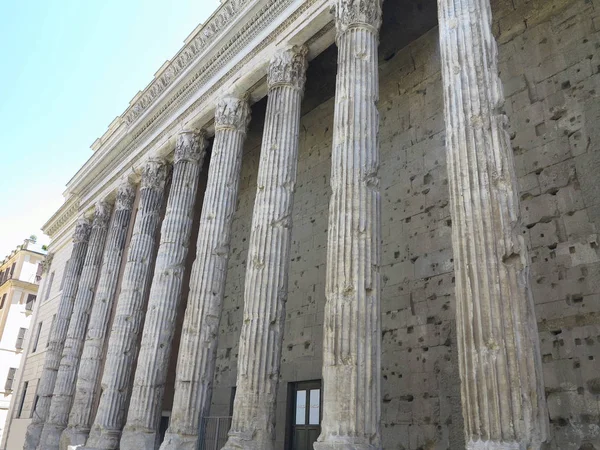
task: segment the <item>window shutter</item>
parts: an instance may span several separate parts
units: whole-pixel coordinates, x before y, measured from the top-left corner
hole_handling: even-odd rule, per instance
[[[26,303],[26,311],[30,312],[33,311],[33,307],[35,303],[37,296],[34,294],[28,294],[27,300]]]
[[[15,346],[17,350],[21,350],[23,349],[23,345],[24,337],[26,332],[26,328],[22,328],[22,326],[19,330],[18,335]]]
[[[7,378],[5,385],[5,391],[12,391],[15,374],[17,369],[15,368],[9,368],[9,370]]]

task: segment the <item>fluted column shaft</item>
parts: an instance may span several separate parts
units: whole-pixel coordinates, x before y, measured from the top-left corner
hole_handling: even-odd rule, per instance
[[[64,420],[68,419],[69,428],[65,430],[60,438],[60,449],[67,450],[67,445],[84,444],[90,424],[93,404],[97,391],[104,348],[104,342],[111,313],[124,250],[130,223],[136,187],[126,180],[118,187],[115,209],[105,248],[98,282],[92,304],[84,314],[89,316],[87,330],[81,353],[79,366],[64,372],[65,390],[65,399],[72,397],[72,405],[69,410],[67,401],[61,403],[56,412],[58,418],[55,429],[64,429],[67,424]],[[55,437],[51,437],[51,444],[48,448],[54,448]],[[82,328],[77,330],[77,340],[81,337]],[[59,378],[63,372],[59,372]]]
[[[160,160],[151,160],[143,167],[138,207],[124,271],[111,332],[108,343],[106,361],[101,383],[102,393],[86,447],[107,450],[113,450],[118,448],[120,434],[125,422],[126,408],[133,372],[132,368],[138,353],[139,337],[143,326],[146,295],[149,289],[156,244],[156,237],[160,221],[160,212],[164,196],[166,173],[165,161]],[[76,423],[72,414],[68,426],[85,435],[85,424]]]
[[[146,316],[127,420],[120,443],[120,450],[154,450],[160,420],[163,396],[178,307],[180,303],[185,266],[190,239],[200,173],[207,143],[203,133],[185,132],[178,136],[176,149],[172,183],[161,231],[161,240],[156,260],[154,276],[151,287]]]
[[[506,131],[507,119],[503,111],[504,97],[498,73],[496,43],[491,30],[491,9],[489,0],[439,0],[438,5],[446,131],[446,143],[453,233],[452,237],[455,263],[457,333],[462,402],[467,448],[474,449],[539,449],[547,434],[540,352],[529,279],[529,260],[526,246],[520,232],[518,188],[509,136]]]
[[[68,421],[68,416],[71,406],[77,373],[91,306],[95,295],[98,278],[101,268],[105,251],[112,207],[109,203],[102,201],[97,204],[92,229],[92,234],[73,309],[58,371],[49,413],[43,429],[38,450],[49,450],[58,449],[60,436]]]
[[[377,106],[379,96],[378,73],[378,32],[381,21],[381,0],[332,0],[337,30],[338,64],[333,132],[331,184],[332,192],[329,209],[323,360],[323,411],[322,430],[315,449],[380,449],[380,355],[381,351],[380,294],[381,213],[379,185],[379,116]]]
[[[42,373],[39,381],[37,393],[38,397],[36,408],[33,414],[32,423],[28,426],[25,439],[24,450],[35,450],[39,443],[43,425],[48,416],[57,373],[77,291],[78,286],[89,244],[90,234],[90,221],[82,217],[77,224],[74,232],[73,245],[70,261],[65,271],[63,288],[54,325],[51,330]]]
[[[269,90],[250,239],[246,273],[244,299],[244,317],[239,344],[237,384],[232,424],[226,449],[246,449],[267,450],[273,448],[275,420],[275,410],[288,283],[289,256],[292,225],[292,213],[296,176],[301,102],[305,80],[306,62],[306,47],[294,47],[278,52],[271,63],[268,75]]]
[[[218,103],[215,118],[216,130],[212,151],[207,184],[200,221],[196,250],[196,257],[191,273],[190,288],[183,326],[177,364],[174,401],[168,430],[160,450],[196,450],[198,438],[199,419],[209,413],[218,339],[218,329],[222,308],[231,236],[231,225],[236,207],[242,158],[243,144],[250,115],[250,109],[246,101],[231,97],[226,97]]]

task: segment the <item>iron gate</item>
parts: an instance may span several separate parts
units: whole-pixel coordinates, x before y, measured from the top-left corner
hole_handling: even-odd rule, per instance
[[[200,426],[200,436],[204,436],[199,441],[199,450],[220,450],[225,444],[227,440],[229,430],[231,426],[232,416],[215,417],[206,417],[202,418]]]

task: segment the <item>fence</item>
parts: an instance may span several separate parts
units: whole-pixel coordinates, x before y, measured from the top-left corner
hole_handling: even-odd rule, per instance
[[[231,426],[231,416],[222,417],[218,417],[206,417],[202,418],[201,423],[200,435],[205,437],[199,441],[199,450],[220,450],[225,444],[227,440],[229,430]]]

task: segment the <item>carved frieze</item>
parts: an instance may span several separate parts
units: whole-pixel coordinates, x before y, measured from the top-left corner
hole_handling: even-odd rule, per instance
[[[306,57],[309,49],[305,46],[294,46],[277,51],[268,69],[268,84],[270,88],[279,85],[290,85],[298,89],[302,90],[304,86],[306,78],[307,61]]]
[[[175,150],[174,163],[185,160],[185,161],[198,162],[202,158],[206,144],[206,134],[204,130],[184,130],[177,137],[177,141]]]
[[[226,27],[251,0],[229,0],[198,33],[195,38],[190,41],[159,77],[154,80],[143,95],[133,105],[125,118],[127,125],[131,124],[173,81],[181,71],[188,67],[196,58],[214,39],[219,33],[219,31]]]
[[[230,128],[245,133],[250,120],[250,108],[246,99],[242,99],[232,96],[225,96],[218,101],[215,113],[215,125],[216,129]]]
[[[166,162],[160,158],[150,158],[142,169],[141,189],[164,190],[167,170]]]
[[[382,18],[382,4],[383,0],[331,0],[331,10],[335,17],[336,25],[338,34],[344,33],[349,28],[364,25],[371,27],[376,30],[380,29]]]

